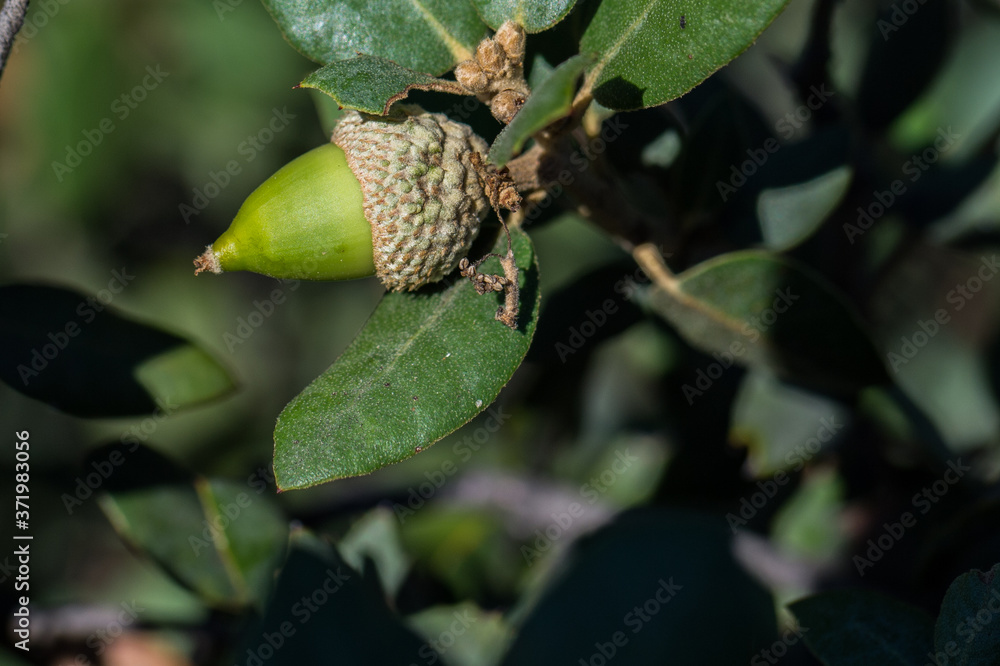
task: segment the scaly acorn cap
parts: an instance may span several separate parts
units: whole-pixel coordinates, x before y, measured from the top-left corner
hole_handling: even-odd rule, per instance
[[[448,275],[470,249],[489,206],[473,164],[472,151],[485,155],[488,145],[467,126],[413,105],[397,105],[392,115],[383,117],[349,111],[336,126],[331,143],[315,149],[284,166],[247,198],[227,231],[195,261],[196,273],[247,270],[281,278],[328,280],[377,275],[390,291],[413,290]]]
[[[334,129],[332,141],[344,151],[348,164],[360,183],[365,217],[371,225],[375,272],[390,291],[412,290],[430,282],[438,281],[453,270],[468,251],[479,232],[480,223],[489,206],[471,157],[471,150],[485,156],[488,145],[466,125],[453,121],[442,114],[428,113],[416,105],[397,105],[392,115],[384,117],[348,112]]]

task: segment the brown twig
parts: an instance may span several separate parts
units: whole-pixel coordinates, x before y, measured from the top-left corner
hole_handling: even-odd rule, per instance
[[[460,274],[472,281],[476,290],[480,295],[503,291],[505,295],[504,305],[497,310],[495,318],[511,328],[516,330],[519,307],[518,271],[508,224],[501,213],[501,208],[513,211],[520,210],[521,198],[506,168],[499,170],[489,164],[478,153],[472,152],[471,161],[486,195],[503,227],[507,240],[507,250],[506,255],[491,253],[484,256],[474,263],[463,257],[459,264]],[[478,273],[478,267],[489,257],[498,257],[505,275],[486,274]]]
[[[485,161],[483,157],[477,152],[471,152],[470,157],[471,164],[476,171],[487,198],[499,217],[499,209],[503,208],[512,211],[516,211],[520,208],[521,198],[507,168],[498,169]]]
[[[634,248],[632,255],[636,262],[648,276],[655,285],[670,293],[678,293],[679,289],[677,278],[666,264],[659,248],[651,243],[644,243]]]
[[[464,87],[457,83],[449,80],[437,79],[437,80],[421,83],[407,85],[404,90],[392,96],[386,101],[381,115],[389,115],[392,105],[408,96],[411,90],[419,90],[432,91],[450,94],[463,95],[468,95],[469,93]]]
[[[506,168],[513,184],[519,192],[532,192],[545,186],[540,176],[541,161],[546,152],[546,148],[537,142],[533,147],[508,163]]]
[[[672,231],[669,224],[658,223],[638,209],[619,184],[614,172],[600,155],[591,155],[582,149],[578,149],[569,136],[563,136],[539,157],[538,173],[542,182],[554,189],[558,183],[575,205],[578,213],[606,231],[627,251],[631,252],[635,246],[648,241],[655,241],[669,248],[673,244]],[[579,159],[574,161],[573,156],[580,157],[587,156],[586,166],[581,168]]]
[[[513,251],[510,233],[506,222],[500,217],[507,240],[507,253],[505,257],[500,258],[500,263],[504,271],[504,276],[506,280],[505,291],[505,301],[504,306],[498,309],[495,318],[512,329],[516,329],[519,312],[519,300],[518,269]]]
[[[519,299],[518,270],[508,226],[501,215],[500,220],[507,238],[507,251],[505,255],[494,253],[487,254],[474,263],[463,257],[459,264],[460,274],[472,281],[477,292],[481,295],[503,291],[505,295],[504,305],[498,308],[494,318],[512,329],[516,329],[519,312]],[[478,273],[478,266],[491,257],[498,258],[505,275]]]

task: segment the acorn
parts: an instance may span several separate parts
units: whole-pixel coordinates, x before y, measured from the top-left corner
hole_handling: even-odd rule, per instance
[[[278,278],[321,280],[351,279],[376,275],[390,291],[413,290],[447,276],[468,252],[490,207],[474,164],[481,164],[488,145],[466,125],[414,105],[395,105],[390,116],[373,116],[350,110],[337,124],[330,143],[312,150],[281,168],[247,198],[228,229],[195,260],[196,273],[248,270]]]

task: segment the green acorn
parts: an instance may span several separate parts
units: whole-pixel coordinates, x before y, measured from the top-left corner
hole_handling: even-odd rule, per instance
[[[377,275],[390,291],[412,290],[447,276],[465,256],[476,237],[489,205],[474,164],[473,151],[483,157],[488,147],[468,126],[413,105],[397,105],[392,115],[383,117],[348,111],[335,128],[331,143],[315,149],[287,164],[256,189],[243,204],[229,228],[195,260],[196,273],[247,270],[279,278],[323,280],[349,279]]]

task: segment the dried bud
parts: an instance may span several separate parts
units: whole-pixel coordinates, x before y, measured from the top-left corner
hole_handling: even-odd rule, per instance
[[[474,93],[481,93],[486,91],[489,85],[489,80],[478,63],[473,60],[469,60],[461,63],[455,68],[455,79],[465,88]]]
[[[476,58],[488,78],[494,78],[500,75],[508,64],[507,57],[502,47],[496,42],[491,39],[487,38],[479,43],[476,54]]]
[[[526,37],[524,29],[518,23],[511,21],[506,21],[497,31],[493,38],[503,49],[510,60],[519,65],[524,59]]]
[[[493,116],[505,124],[509,124],[526,100],[525,94],[512,90],[503,90],[495,95],[490,103],[490,108]]]

